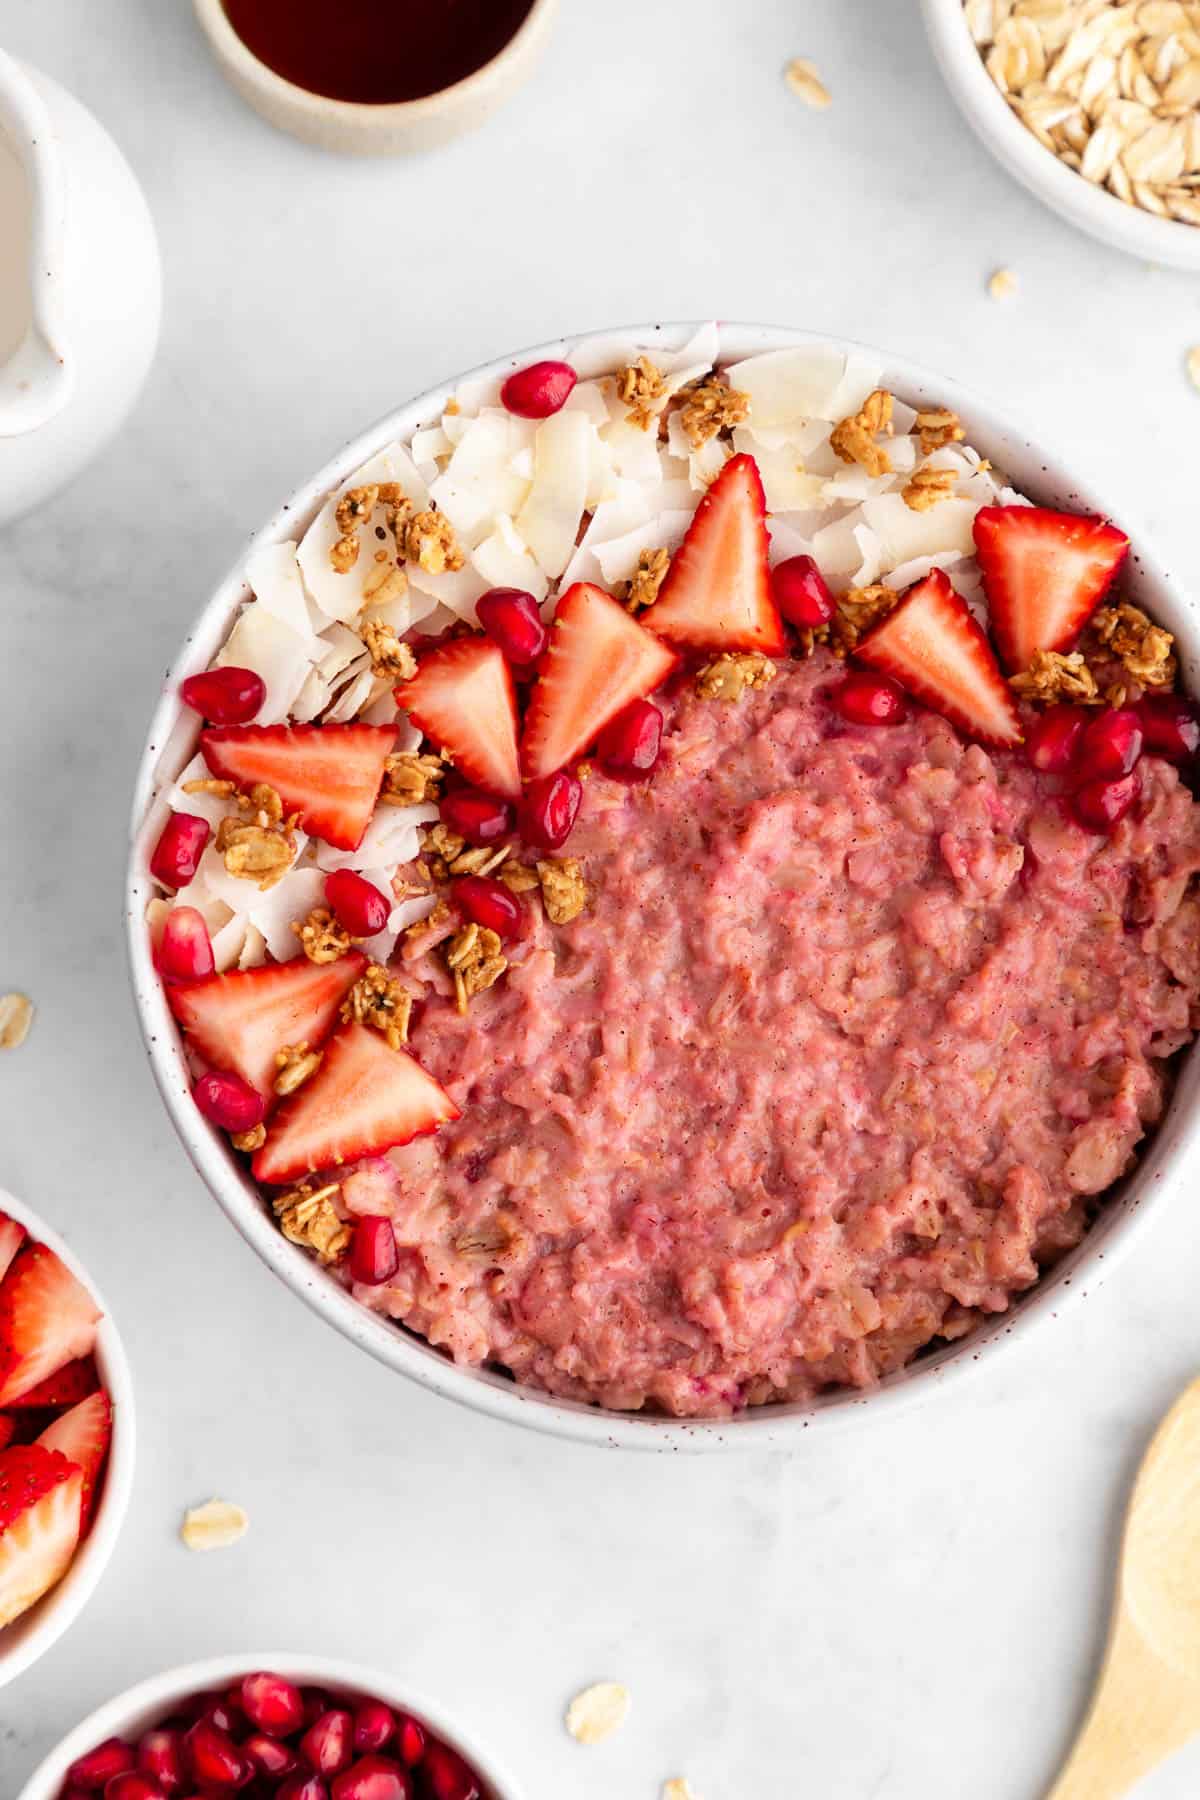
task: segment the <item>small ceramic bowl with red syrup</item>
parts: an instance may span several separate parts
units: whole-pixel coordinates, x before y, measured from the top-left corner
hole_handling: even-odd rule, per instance
[[[0,1619],[0,1688],[24,1673],[71,1627],[98,1585],[113,1554],[130,1500],[135,1456],[135,1416],[131,1373],[117,1329],[87,1271],[55,1231],[28,1207],[0,1189],[0,1463]]]
[[[241,1793],[284,1800],[522,1800],[521,1791],[482,1748],[441,1710],[390,1676],[332,1659],[273,1653],[206,1660],[151,1677],[102,1706],[71,1731],[30,1777],[18,1800],[175,1800],[198,1793],[215,1800]]]
[[[557,13],[558,0],[462,0],[430,7],[418,0],[340,0],[333,30],[327,0],[194,0],[196,15],[220,69],[239,95],[271,124],[317,147],[364,156],[430,150],[480,125],[530,77],[548,39]]]

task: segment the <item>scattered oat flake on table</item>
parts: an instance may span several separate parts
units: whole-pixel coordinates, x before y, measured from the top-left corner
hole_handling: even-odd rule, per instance
[[[999,268],[991,276],[988,283],[988,292],[993,299],[999,301],[1012,297],[1017,290],[1018,282],[1014,271],[1008,268]]]
[[[701,1800],[686,1778],[677,1778],[667,1781],[664,1785],[662,1792],[661,1800]]]
[[[1189,351],[1186,358],[1186,366],[1189,377],[1193,385],[1200,391],[1200,344]]]
[[[27,1036],[34,1017],[34,1009],[31,1002],[25,995],[13,992],[0,997],[0,1049],[14,1049],[19,1047]]]
[[[225,1548],[235,1544],[246,1532],[249,1525],[248,1516],[240,1506],[214,1498],[205,1504],[187,1511],[181,1529],[181,1537],[188,1548],[195,1551],[207,1551]]]
[[[806,58],[794,58],[787,65],[784,72],[784,78],[791,91],[812,108],[822,110],[831,105],[831,95],[821,80],[813,63]]]
[[[566,1727],[571,1736],[584,1745],[598,1744],[616,1732],[624,1723],[630,1707],[630,1694],[621,1684],[608,1682],[596,1684],[582,1691],[570,1702],[565,1719]]]

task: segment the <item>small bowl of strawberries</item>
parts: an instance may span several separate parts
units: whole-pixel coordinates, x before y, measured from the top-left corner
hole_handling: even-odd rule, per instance
[[[25,1671],[69,1628],[97,1586],[112,1555],[129,1501],[135,1450],[134,1404],[130,1371],[119,1336],[93,1283],[65,1243],[28,1207],[0,1189],[0,1688]]]
[[[196,1794],[216,1800],[239,1793],[289,1800],[518,1800],[518,1791],[487,1757],[438,1711],[387,1676],[329,1659],[275,1654],[214,1659],[156,1675],[106,1704],[77,1726],[30,1777],[19,1800],[172,1800]]]

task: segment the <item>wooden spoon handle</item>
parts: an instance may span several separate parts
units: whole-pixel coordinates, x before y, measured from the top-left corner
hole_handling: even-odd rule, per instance
[[[1200,1681],[1165,1662],[1146,1643],[1128,1613],[1118,1619],[1094,1701],[1065,1766],[1046,1800],[1123,1800],[1144,1775],[1200,1731]]]

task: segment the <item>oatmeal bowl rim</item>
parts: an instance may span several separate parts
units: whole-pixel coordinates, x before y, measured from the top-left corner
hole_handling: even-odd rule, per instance
[[[1137,1238],[1150,1211],[1163,1211],[1163,1189],[1179,1178],[1185,1150],[1200,1121],[1200,1056],[1183,1052],[1166,1111],[1134,1167],[1117,1185],[1080,1244],[1007,1311],[960,1340],[924,1354],[869,1390],[838,1390],[811,1403],[789,1402],[752,1407],[730,1419],[698,1420],[613,1411],[549,1395],[495,1369],[458,1366],[416,1334],[363,1306],[304,1250],[284,1238],[225,1136],[203,1119],[194,1105],[182,1043],[152,960],[144,911],[155,890],[147,871],[148,851],[167,813],[162,793],[191,754],[200,723],[178,700],[179,682],[209,665],[249,592],[243,573],[250,550],[302,532],[331,491],[385,444],[439,415],[463,382],[501,378],[532,361],[560,356],[592,337],[629,339],[651,350],[679,348],[696,328],[694,321],[618,327],[519,351],[454,376],[384,416],[299,487],[243,550],[200,612],[165,680],[138,769],[134,793],[126,901],[128,948],[137,1012],[152,1071],[183,1146],[206,1185],[245,1239],[288,1286],[355,1344],[433,1392],[501,1420],[601,1446],[677,1452],[784,1447],[928,1399],[987,1360],[1003,1345],[1086,1296]],[[1183,586],[1147,550],[1139,524],[986,401],[920,365],[829,334],[783,327],[722,323],[720,362],[777,349],[826,346],[843,355],[867,355],[883,367],[883,382],[911,404],[953,408],[966,428],[968,441],[1040,503],[1116,517],[1132,538],[1125,587],[1177,637],[1182,688],[1200,693],[1200,627],[1190,613]]]
[[[1200,271],[1200,226],[1160,216],[1117,197],[1068,166],[1017,117],[990,76],[966,22],[963,0],[920,0],[925,29],[933,56],[951,95],[969,128],[1007,172],[1046,207],[1091,237],[1141,260],[1185,270]]]

